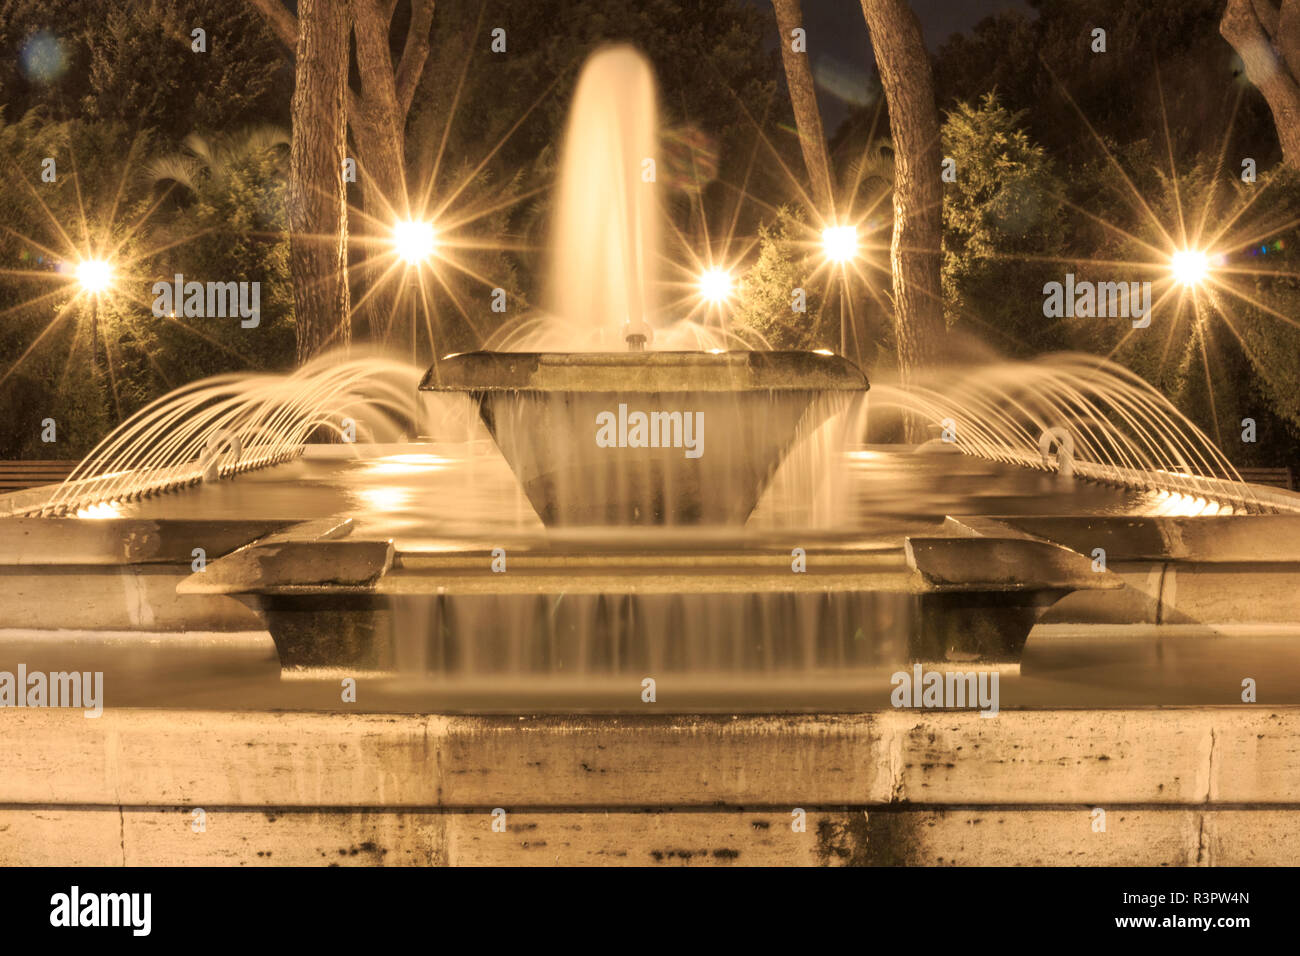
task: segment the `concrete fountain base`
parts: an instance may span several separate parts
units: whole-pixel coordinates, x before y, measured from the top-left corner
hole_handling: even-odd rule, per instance
[[[424,864],[553,863],[737,864],[1054,863],[1173,865],[1290,863],[1300,849],[1300,675],[1294,594],[1300,575],[1297,517],[1163,518],[1137,515],[908,519],[915,531],[869,547],[836,539],[808,549],[809,569],[792,575],[788,549],[740,541],[724,554],[689,549],[575,554],[560,547],[511,547],[510,573],[496,575],[481,541],[442,551],[402,548],[338,513],[330,496],[317,513],[295,511],[294,519],[7,519],[0,537],[4,661],[54,668],[94,650],[106,670],[107,708],[97,720],[75,711],[0,708],[0,863]],[[447,686],[406,686],[352,658],[314,674],[281,670],[271,642],[283,614],[296,617],[315,647],[341,648],[341,622],[411,596],[510,600],[528,593],[719,592],[823,591],[831,604],[865,592],[931,603],[912,657],[1005,669],[1000,714],[889,709],[888,672],[853,683],[844,672],[811,672],[784,687],[677,686],[664,674],[657,704],[640,701],[640,672],[573,676],[568,686],[528,688],[505,705],[492,674],[455,697]],[[985,622],[995,645],[957,641],[972,632],[962,622]],[[1239,703],[1241,677],[1258,679],[1260,704]],[[357,677],[357,702],[341,701],[340,678]],[[1006,658],[1037,618],[1019,665]],[[1108,574],[1092,570],[1092,547],[1108,551]],[[206,571],[193,571],[193,547],[207,550]],[[797,808],[807,813],[803,831],[790,828]],[[494,809],[505,811],[505,830],[493,830]],[[211,502],[240,484],[208,488]],[[295,478],[293,506],[307,500]]]
[[[783,716],[501,717],[115,710],[94,721],[69,712],[0,710],[0,832],[0,864],[413,865],[699,864],[1014,865],[1284,865],[1300,852],[1300,708],[1230,708],[1004,712],[989,720],[972,713],[879,712]],[[805,830],[791,829],[803,809]]]

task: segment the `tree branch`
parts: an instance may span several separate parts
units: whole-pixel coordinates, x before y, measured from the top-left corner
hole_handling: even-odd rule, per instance
[[[1270,39],[1277,34],[1279,22],[1279,9],[1272,4],[1271,0],[1253,0],[1252,4],[1254,13]]]
[[[1294,90],[1295,83],[1280,58],[1265,24],[1259,18],[1255,5],[1249,0],[1229,0],[1220,23],[1220,32],[1236,50],[1244,63],[1248,78],[1268,96],[1270,87],[1280,86]],[[1277,20],[1273,28],[1277,29]]]
[[[430,50],[429,36],[434,10],[434,0],[411,0],[412,6],[411,18],[405,44],[396,71],[396,98],[403,115],[408,114]]]
[[[1275,25],[1276,30],[1288,29],[1293,35],[1284,39],[1269,36],[1266,23],[1261,21],[1258,11],[1259,3],[1251,0],[1229,0],[1220,23],[1220,33],[1234,48],[1243,61],[1247,77],[1262,93],[1273,114],[1275,126],[1287,165],[1300,168],[1300,87],[1293,72],[1300,64],[1284,60],[1284,52],[1299,45],[1295,37],[1297,14],[1295,0],[1285,0]]]
[[[1274,43],[1293,78],[1300,76],[1300,0],[1283,0],[1275,28],[1271,33]]]
[[[821,116],[816,99],[814,82],[807,54],[793,52],[791,31],[803,27],[800,0],[772,0],[780,38],[780,48],[802,153],[812,192],[812,202],[820,216],[829,221],[834,215],[834,199],[833,180]]]
[[[284,7],[280,0],[248,0],[251,6],[259,13],[287,54],[291,63],[295,58],[298,44],[299,26],[297,18]]]
[[[379,105],[385,106],[393,80],[393,75],[389,41],[391,20],[386,11],[388,4],[383,0],[353,0],[353,33],[356,44],[356,58],[361,87],[361,99],[363,103],[379,100]]]

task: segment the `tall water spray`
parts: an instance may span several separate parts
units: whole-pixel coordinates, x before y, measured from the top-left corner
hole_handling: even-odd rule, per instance
[[[625,325],[634,331],[653,322],[660,231],[653,173],[658,147],[655,89],[652,70],[646,58],[630,46],[620,45],[597,50],[586,62],[578,83],[565,136],[552,241],[551,307],[556,319],[570,330],[573,350],[623,349]]]

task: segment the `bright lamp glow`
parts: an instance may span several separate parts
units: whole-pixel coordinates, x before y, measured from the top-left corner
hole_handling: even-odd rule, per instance
[[[729,271],[718,269],[707,269],[699,278],[699,290],[702,297],[709,302],[716,304],[723,302],[731,296],[734,286],[733,280]]]
[[[431,256],[436,246],[436,237],[433,225],[428,222],[415,220],[399,222],[395,225],[393,231],[393,243],[398,256],[409,265],[415,265]]]
[[[106,260],[88,259],[78,263],[75,268],[75,275],[78,282],[84,291],[95,294],[105,291],[111,284],[113,277],[111,265]]]
[[[1171,268],[1175,281],[1186,286],[1198,285],[1206,279],[1210,270],[1210,261],[1208,256],[1204,251],[1196,250],[1182,250],[1174,253],[1171,262]]]
[[[838,263],[844,263],[856,255],[858,244],[857,228],[851,225],[844,226],[829,227],[823,230],[822,237],[823,249],[828,259]]]

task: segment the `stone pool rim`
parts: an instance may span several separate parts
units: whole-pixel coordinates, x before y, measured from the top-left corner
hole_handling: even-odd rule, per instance
[[[831,352],[794,350],[748,351],[543,352],[505,352],[480,350],[446,355],[431,366],[420,383],[419,390],[479,393],[489,391],[641,392],[731,392],[738,391],[865,392],[870,388],[866,374],[850,360]]]

